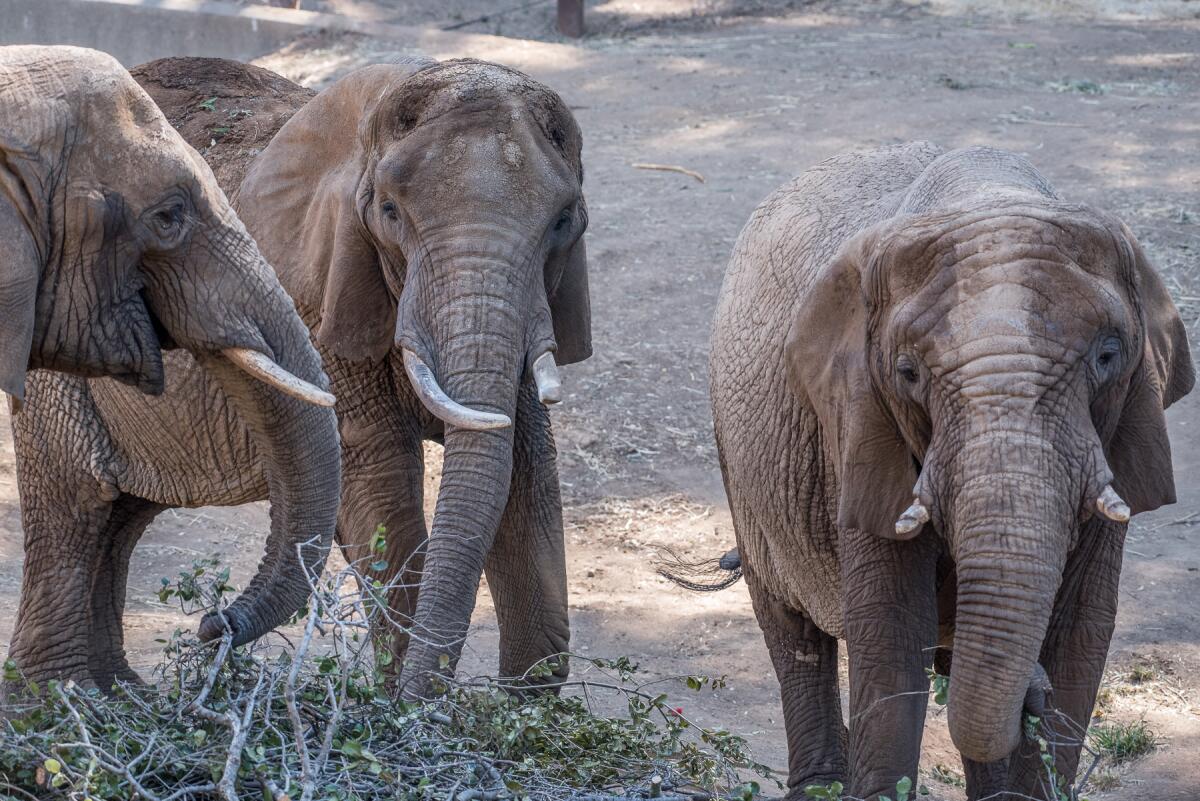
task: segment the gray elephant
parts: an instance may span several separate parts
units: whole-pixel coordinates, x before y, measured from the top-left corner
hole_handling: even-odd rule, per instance
[[[500,672],[513,677],[569,645],[562,517],[553,438],[546,404],[559,399],[556,364],[586,359],[591,349],[579,130],[560,97],[513,69],[475,61],[377,65],[358,70],[316,95],[262,69],[223,60],[171,59],[137,67],[133,73],[187,138],[203,148],[243,219],[312,330],[337,396],[344,479],[336,535],[349,560],[361,559],[378,524],[387,527],[386,569],[371,577],[397,584],[388,597],[394,616],[417,634],[388,631],[406,692],[422,694],[432,672],[454,670],[485,568],[500,622]],[[240,501],[264,496],[262,458],[244,443],[236,417],[192,369],[158,401],[89,412],[108,422],[118,444],[134,437],[150,408],[164,431],[191,426],[206,443],[202,460],[194,457],[195,444],[159,438],[137,453],[138,468],[172,481],[188,467],[202,485],[237,478]],[[438,506],[427,538],[422,497],[424,439],[444,440],[445,456]]]
[[[773,194],[757,209],[739,238],[720,297],[711,354],[711,389],[717,441],[743,569],[781,688],[789,750],[789,798],[802,798],[805,784],[847,780],[854,797],[891,796],[900,777],[916,777],[931,663],[950,673],[948,719],[951,737],[963,756],[969,798],[1055,798],[1035,746],[1022,745],[1022,712],[1056,708],[1079,728],[1056,724],[1077,740],[1090,718],[1114,622],[1123,541],[1129,516],[1175,501],[1164,409],[1192,389],[1194,375],[1184,328],[1169,295],[1128,228],[1109,214],[1063,200],[1023,157],[982,147],[946,152],[928,143],[915,143],[830,158]],[[837,639],[845,639],[849,656],[850,732],[843,728],[837,674]],[[1068,781],[1075,776],[1080,748],[1059,744],[1056,768]]]
[[[129,552],[152,517],[166,506],[242,501],[269,482],[274,518],[265,558],[252,583],[227,611],[236,643],[246,642],[288,618],[308,597],[305,570],[321,570],[335,526],[340,466],[336,423],[322,365],[296,310],[200,156],[172,129],[154,103],[117,62],[103,53],[75,48],[0,47],[0,242],[0,389],[25,402],[12,404],[27,561],[10,655],[28,679],[67,678],[106,689],[117,679],[137,680],[124,658],[121,627]],[[188,424],[159,428],[165,396],[199,389],[208,410],[232,416],[227,397],[252,430],[236,446],[264,455],[269,481],[216,474],[192,481],[188,467],[203,462],[216,443]],[[143,457],[165,445],[176,469],[149,469]],[[217,618],[207,618],[200,633],[209,640],[224,630]],[[297,545],[311,540],[314,544],[298,562]]]

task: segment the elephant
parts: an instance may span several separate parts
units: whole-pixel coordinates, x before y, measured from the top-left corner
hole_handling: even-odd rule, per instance
[[[1172,299],[1130,229],[1111,214],[1063,199],[1025,157],[980,146],[948,151],[923,141],[840,155],[813,167],[763,201],[740,234],[719,296],[710,356],[710,385],[715,434],[738,547],[721,565],[741,568],[780,684],[789,755],[789,798],[803,798],[805,785],[840,781],[854,797],[892,796],[901,777],[916,778],[932,666],[949,676],[947,725],[964,762],[968,798],[1056,798],[1036,745],[1023,740],[1023,713],[1039,715],[1076,741],[1057,744],[1053,754],[1059,776],[1073,780],[1113,631],[1123,544],[1129,517],[1176,500],[1164,409],[1191,390],[1195,378],[1184,327]],[[838,683],[838,639],[844,640],[849,660],[849,728],[844,727]]]
[[[308,572],[321,570],[334,533],[340,484],[340,452],[333,396],[307,327],[200,155],[179,136],[126,70],[107,54],[71,47],[0,47],[0,243],[0,388],[11,396],[26,559],[10,658],[30,682],[58,678],[106,690],[119,680],[138,681],[125,656],[121,626],[130,553],[147,524],[164,507],[240,501],[269,485],[274,517],[264,559],[244,594],[200,623],[200,639],[211,640],[230,630],[233,644],[243,644],[289,618],[309,597]],[[196,391],[198,405],[217,414],[237,414],[246,426],[230,445],[262,455],[268,479],[217,474],[193,480],[189,469],[223,446],[187,421],[172,421],[159,414],[169,396]],[[177,460],[170,475],[151,463],[160,446]]]
[[[553,434],[547,406],[562,397],[557,365],[578,362],[591,355],[591,341],[580,130],[558,94],[513,69],[476,60],[422,61],[371,65],[352,72],[315,95],[263,69],[223,60],[190,58],[155,61],[131,71],[179,129],[206,153],[245,223],[305,319],[331,379],[341,439],[342,492],[335,536],[348,560],[366,563],[376,526],[386,528],[385,568],[365,573],[387,585],[391,622],[377,629],[379,646],[388,650],[396,689],[411,698],[429,693],[438,674],[454,673],[484,570],[500,623],[500,674],[551,687],[567,674],[566,660],[554,660],[550,675],[529,668],[568,649],[569,629],[563,525]],[[444,443],[444,466],[436,510],[428,532],[423,511],[424,440]],[[257,475],[261,468],[250,450],[228,449],[218,473]],[[177,419],[191,419],[205,412],[167,391]],[[214,124],[231,129],[215,142],[209,131]],[[227,423],[222,415],[208,415],[214,427]]]

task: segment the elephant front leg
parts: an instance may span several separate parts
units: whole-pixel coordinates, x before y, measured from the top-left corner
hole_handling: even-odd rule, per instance
[[[745,575],[755,614],[763,634],[780,686],[788,748],[788,799],[806,799],[805,788],[810,785],[827,785],[832,782],[845,782],[847,773],[845,733],[838,687],[838,648],[836,639],[817,628],[808,616],[770,594],[755,576],[751,565],[745,564]]]
[[[500,629],[500,676],[520,677],[544,659],[567,652],[570,637],[563,521],[555,448],[548,410],[539,402],[535,385],[526,381],[520,392],[515,423],[512,479],[507,503],[493,544],[484,566]],[[547,662],[550,674],[525,680],[530,684],[551,683],[566,679],[568,669],[567,659]]]
[[[123,618],[126,598],[129,561],[135,546],[156,515],[166,507],[128,494],[122,494],[113,504],[108,519],[99,535],[97,562],[91,593],[92,620],[89,632],[89,663],[93,681],[103,690],[108,690],[116,681],[141,682],[140,676],[128,665],[124,649]]]
[[[99,538],[109,514],[109,503],[93,495],[91,486],[77,487],[82,499],[32,490],[25,492],[22,501],[22,516],[25,533],[25,558],[21,596],[9,655],[27,680],[41,682],[51,679],[72,680],[86,687],[94,686],[90,663],[93,621],[91,600],[100,551]]]
[[[1079,545],[1069,557],[1040,657],[1049,681],[1050,692],[1042,702],[1047,707],[1041,721],[1044,737],[1055,742],[1054,750],[1056,779],[1050,776],[1036,745],[1024,741],[1010,761],[1009,788],[1017,798],[1058,799],[1054,782],[1060,779],[1068,785],[1074,782],[1078,770],[1083,737],[1088,727],[1102,676],[1115,621],[1126,525],[1093,518],[1081,531]]]
[[[339,426],[342,442],[342,489],[336,536],[346,561],[358,568],[368,581],[378,580],[387,588],[387,610],[373,627],[378,648],[392,656],[383,667],[397,673],[407,650],[424,559],[423,546],[427,536],[423,505],[424,460],[422,438],[414,416],[403,409],[386,384],[374,392],[337,388],[339,400]],[[379,526],[385,529],[385,547],[382,555],[370,547]],[[368,403],[352,407],[353,400],[369,399]],[[347,399],[347,410],[342,409],[342,398]],[[380,562],[386,563],[378,569],[371,567]]]
[[[846,638],[849,658],[850,704],[850,794],[870,801],[880,795],[895,796],[897,782],[905,776],[916,784],[922,734],[929,693],[928,669],[932,664],[938,624],[935,573],[937,555],[935,537],[929,529],[908,542],[896,542],[857,530],[845,529],[839,531]]]

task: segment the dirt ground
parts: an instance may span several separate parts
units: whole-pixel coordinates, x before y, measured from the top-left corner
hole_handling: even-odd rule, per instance
[[[733,541],[711,437],[705,370],[709,326],[725,262],[741,225],[765,194],[805,167],[841,151],[924,137],[948,146],[988,144],[1027,154],[1065,196],[1114,210],[1128,222],[1166,276],[1194,336],[1200,311],[1200,48],[1200,3],[1043,3],[1058,15],[1028,15],[1029,3],[1004,16],[979,16],[970,2],[884,5],[611,0],[589,4],[591,36],[567,45],[549,31],[548,2],[498,24],[462,28],[557,42],[467,35],[390,43],[349,35],[306,37],[257,62],[318,89],[356,66],[403,54],[481,57],[517,66],[556,88],[572,106],[584,131],[596,357],[566,370],[567,400],[554,412],[566,509],[574,649],[584,655],[630,655],[653,675],[727,674],[728,689],[678,697],[690,716],[748,735],[760,760],[786,766],[778,691],[743,584],[718,594],[692,595],[655,576],[652,562],[660,545],[699,557],[720,555]],[[1200,502],[1200,396],[1199,392],[1170,411],[1180,503],[1133,521],[1128,541],[1119,617],[1100,714],[1110,720],[1146,722],[1160,740],[1153,754],[1129,765],[1100,765],[1091,798],[1191,801],[1200,797]],[[235,566],[235,578],[252,572],[268,521],[263,503],[235,509],[180,510],[160,518],[134,556],[127,621],[135,666],[154,663],[157,638],[187,622],[153,597],[161,576],[173,575],[200,555],[219,554]],[[0,433],[0,644],[11,634],[21,570],[20,524],[7,420]],[[930,709],[920,781],[939,799],[961,799],[959,763],[938,710]],[[486,672],[495,666],[495,620],[484,589],[463,671]],[[633,168],[636,162],[675,164],[700,172],[706,180]],[[467,20],[495,4],[453,0],[440,8]],[[405,2],[364,3],[356,11],[404,12]],[[444,28],[455,21],[428,16],[396,20]],[[1129,7],[1170,19],[1129,19]],[[348,13],[353,0],[320,0]]]

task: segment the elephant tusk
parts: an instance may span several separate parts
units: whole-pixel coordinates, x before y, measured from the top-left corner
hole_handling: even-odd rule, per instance
[[[511,420],[507,415],[473,410],[449,398],[439,385],[432,371],[419,356],[405,347],[403,354],[405,370],[419,398],[428,411],[438,418],[451,425],[468,430],[490,430],[504,428],[511,425]]]
[[[562,396],[561,381],[553,352],[547,351],[535,360],[532,367],[533,376],[538,389],[538,395],[541,403],[547,406],[561,402]]]
[[[930,513],[919,498],[914,498],[913,502],[901,515],[895,523],[895,532],[899,535],[911,534],[930,520]]]
[[[1124,500],[1117,493],[1109,483],[1104,489],[1096,500],[1097,510],[1105,517],[1115,522],[1126,523],[1130,520],[1131,510]]]
[[[250,375],[290,396],[314,405],[324,407],[333,407],[336,402],[335,396],[294,375],[286,370],[264,353],[253,349],[243,348],[226,348],[220,352],[232,363]]]

